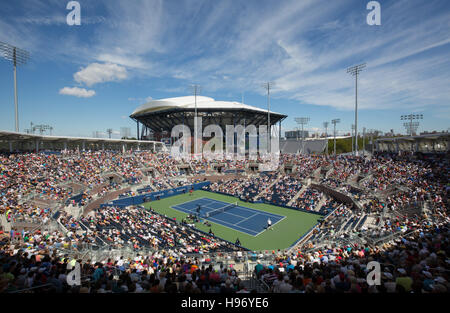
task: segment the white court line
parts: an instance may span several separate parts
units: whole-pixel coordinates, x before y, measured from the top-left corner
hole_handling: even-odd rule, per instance
[[[260,212],[259,214],[258,212],[254,214],[246,218],[245,218],[237,223],[236,225],[237,225],[247,220],[256,216],[260,214]]]
[[[236,231],[238,231],[245,234],[255,236],[255,235],[251,234],[256,232],[257,231],[253,230],[240,226],[236,226],[238,227],[246,230],[250,232],[251,233],[241,231],[241,230],[232,227],[237,225],[226,222],[222,220],[217,219],[213,217],[209,217],[209,219],[214,220],[216,220],[216,223],[220,224],[224,226],[227,226],[223,224],[225,224],[232,225],[228,227],[231,228]]]
[[[213,217],[209,217],[207,218],[203,218],[205,219],[214,221],[213,220],[217,221],[215,222],[224,226],[228,226],[228,227],[245,234],[254,236],[256,236],[252,234],[256,232],[257,231],[240,226],[238,226],[235,224],[230,223],[220,219],[217,219]],[[233,226],[241,228],[246,230],[251,233],[249,233],[240,231],[240,230],[233,227]],[[223,213],[236,216],[242,218],[242,216],[241,216],[226,212],[221,212]],[[210,207],[206,206],[206,208],[211,209]],[[228,225],[224,225],[225,224],[226,224]]]
[[[181,204],[177,204],[177,205],[170,207],[172,208],[186,213],[189,212],[196,213],[195,208],[191,209],[189,209],[181,207],[182,206],[185,204],[197,201],[198,200],[209,201],[211,200],[206,198],[202,197],[204,198],[199,198],[188,201]]]
[[[274,217],[286,217],[278,214],[277,214],[264,211],[258,209],[250,208],[245,207],[238,204],[238,208],[248,211],[257,211],[265,214],[266,215],[270,215]],[[215,200],[211,200],[217,202],[221,202],[223,201]],[[212,199],[207,199],[210,200]],[[263,204],[265,204],[264,202]],[[274,206],[276,206],[275,204]]]
[[[283,217],[283,218],[279,220],[274,224],[273,223],[272,228],[274,226],[286,218],[286,216]],[[259,235],[268,229],[263,229],[262,231],[255,235],[255,237]]]
[[[220,219],[217,219],[213,217],[209,217],[210,220],[214,219],[214,220],[222,222],[222,223],[216,222],[223,225],[223,223],[227,224],[229,225],[233,225],[229,228],[233,228],[235,230],[239,231],[239,230],[232,227],[233,226],[235,226],[246,230],[252,233],[256,232],[255,230],[251,230],[245,227],[237,225],[240,223],[244,221],[244,220],[239,221],[238,223],[234,224],[224,221]],[[286,218],[286,216],[283,217],[283,218],[279,220],[274,224],[273,223],[272,227],[274,226]],[[255,235],[249,234],[255,237],[264,232],[267,229],[264,229]],[[225,212],[221,212],[223,213],[231,215],[238,216],[231,213]],[[253,217],[257,215],[264,215],[261,213],[257,213],[250,217]],[[250,233],[245,233],[248,234]]]

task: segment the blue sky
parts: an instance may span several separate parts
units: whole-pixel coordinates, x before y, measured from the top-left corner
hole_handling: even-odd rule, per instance
[[[137,106],[151,99],[189,95],[189,84],[196,83],[202,85],[202,94],[220,100],[241,101],[243,93],[245,103],[266,109],[267,102],[262,82],[275,81],[271,103],[271,110],[287,114],[282,130],[296,128],[294,117],[307,116],[311,118],[308,130],[322,130],[323,121],[340,118],[339,130],[349,132],[354,119],[354,78],[345,72],[347,67],[365,62],[367,66],[359,79],[359,130],[363,127],[405,133],[400,115],[412,113],[425,114],[419,130],[447,130],[450,126],[450,2],[446,0],[381,0],[381,26],[369,26],[366,22],[368,0],[314,0],[268,1],[259,0],[183,1],[92,1],[81,0],[81,26],[69,26],[66,22],[68,0],[16,0],[3,2],[0,6],[0,40],[31,51],[31,61],[18,69],[20,130],[28,128],[31,121],[36,124],[51,124],[58,135],[91,136],[93,131],[104,131],[109,128],[131,127],[132,135],[136,132],[135,123],[128,117]],[[11,63],[0,59],[0,130],[14,130],[13,72]]]

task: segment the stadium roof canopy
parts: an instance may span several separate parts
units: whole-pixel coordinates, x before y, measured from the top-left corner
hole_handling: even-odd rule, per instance
[[[129,117],[141,123],[150,129],[155,132],[164,131],[171,131],[174,126],[183,124],[193,128],[193,120],[195,109],[195,96],[184,96],[157,100],[153,100],[138,107]],[[222,101],[217,101],[212,98],[203,96],[197,96],[197,113],[202,119],[203,126],[211,124],[216,124],[221,126],[230,125],[267,125],[268,111],[263,109],[238,102]],[[272,125],[285,119],[287,115],[270,111],[270,121]]]
[[[80,137],[58,136],[41,135],[7,131],[0,131],[0,150],[6,151],[39,150],[48,149],[52,150],[73,149],[77,147],[81,148],[92,149],[96,146],[95,150],[104,148],[109,149],[121,149],[124,147],[129,148],[134,146],[144,148],[150,147],[154,149],[162,148],[162,143],[153,141],[145,141],[122,139],[102,138]]]

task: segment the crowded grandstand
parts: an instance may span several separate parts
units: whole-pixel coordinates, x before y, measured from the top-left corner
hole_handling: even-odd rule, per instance
[[[449,258],[448,199],[449,163],[448,154],[375,153],[369,156],[343,156],[283,154],[276,171],[268,172],[255,171],[250,161],[221,162],[202,160],[187,165],[164,152],[142,151],[63,151],[53,153],[11,153],[0,156],[1,219],[0,291],[8,293],[31,292],[82,293],[319,293],[395,293],[399,292],[440,293],[449,291]],[[246,237],[273,236],[283,234],[282,223],[292,218],[299,229],[300,222],[289,216],[257,236],[248,235],[233,228],[224,233],[218,220],[163,207],[165,198],[184,197],[189,200],[204,197],[203,193],[231,197],[250,210],[251,205],[272,206],[281,215],[284,210],[314,216],[312,227],[306,226],[292,243],[276,247],[266,240],[258,246]],[[381,284],[369,285],[366,280],[371,260],[381,263]],[[68,284],[68,278],[75,264],[81,265],[81,284],[75,285]]]

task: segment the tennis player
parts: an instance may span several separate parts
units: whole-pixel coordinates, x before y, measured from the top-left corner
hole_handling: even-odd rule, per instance
[[[272,228],[271,228],[272,222],[270,218],[268,218],[267,223],[267,229],[271,229],[272,230]]]

